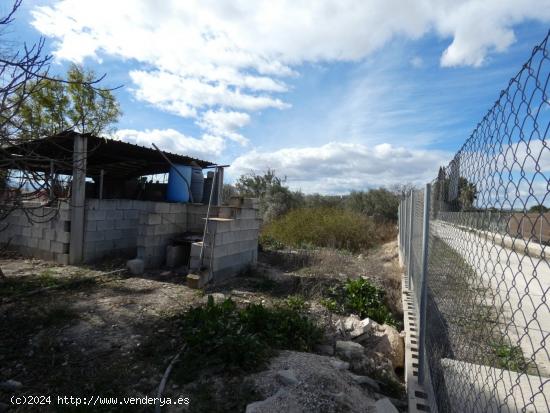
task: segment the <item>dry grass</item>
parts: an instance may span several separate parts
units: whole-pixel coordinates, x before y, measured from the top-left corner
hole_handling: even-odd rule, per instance
[[[320,298],[325,290],[339,282],[360,277],[364,277],[371,280],[378,286],[385,290],[387,304],[393,313],[399,318],[403,315],[401,291],[402,271],[398,262],[398,256],[397,241],[392,241],[370,250],[363,254],[354,254],[344,251],[328,248],[323,248],[312,250],[294,250],[266,251],[262,253],[260,258],[262,262],[294,275],[295,280],[286,292],[288,294],[299,294],[309,298]]]
[[[321,207],[296,209],[264,226],[262,232],[262,237],[265,243],[276,244],[297,248],[325,247],[358,252],[371,248],[395,236],[395,224],[379,223],[363,214],[344,209]]]

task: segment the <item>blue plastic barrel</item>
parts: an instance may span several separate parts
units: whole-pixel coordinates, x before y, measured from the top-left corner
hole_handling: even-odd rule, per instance
[[[202,168],[197,166],[192,166],[191,190],[192,196],[194,203],[201,203],[203,198],[203,194],[204,178]]]
[[[190,198],[189,191],[191,183],[192,171],[192,167],[187,165],[175,165],[170,168],[166,197],[167,201],[174,202],[189,202]]]

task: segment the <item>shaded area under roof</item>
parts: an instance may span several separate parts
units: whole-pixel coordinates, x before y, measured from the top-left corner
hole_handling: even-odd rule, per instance
[[[87,134],[81,134],[86,137],[88,150],[86,175],[90,177],[98,177],[102,169],[108,178],[133,178],[146,175],[160,174],[169,172],[170,166],[160,153],[153,148],[149,148],[117,140],[103,138]],[[56,135],[22,143],[7,149],[13,156],[21,155],[28,159],[28,170],[48,172],[50,169],[50,160],[54,160],[54,169],[56,173],[72,175],[72,164],[74,136],[79,133],[70,131]],[[186,156],[163,151],[167,158],[174,164],[185,165],[195,164],[203,168],[215,165],[215,163]]]

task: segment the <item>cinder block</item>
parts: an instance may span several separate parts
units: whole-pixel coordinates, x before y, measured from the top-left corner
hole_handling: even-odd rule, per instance
[[[173,215],[175,224],[179,224],[186,225],[187,221],[187,215],[184,213],[181,213]]]
[[[124,215],[122,210],[112,210],[114,211],[109,211],[107,214],[107,219],[110,220],[122,220]]]
[[[37,226],[33,226],[32,228],[31,226],[31,235],[33,238],[37,238],[39,239],[43,238],[43,230],[41,227]]]
[[[241,207],[243,198],[242,197],[234,196],[230,198],[228,204],[230,206],[237,207]]]
[[[114,226],[116,221],[110,220],[104,220],[100,221],[96,221],[97,232],[98,231],[106,231],[112,229],[114,229]]]
[[[131,209],[124,211],[124,219],[127,220],[137,220],[139,217],[139,211],[134,209]]]
[[[100,201],[97,199],[87,199],[85,205],[86,209],[88,210],[92,210],[99,209]]]
[[[118,199],[116,203],[116,209],[119,210],[129,210],[133,209],[133,207],[132,200],[130,200]]]
[[[220,218],[230,218],[232,219],[237,217],[238,213],[238,209],[233,207],[225,206],[220,208],[218,214],[216,215]]]
[[[171,204],[163,202],[156,202],[154,208],[154,212],[159,213],[169,213],[170,211],[170,206]]]
[[[70,242],[70,233],[68,232],[63,231],[55,230],[55,240],[61,242],[66,243]]]
[[[202,242],[193,242],[191,245],[190,256],[193,257],[197,257],[200,255],[200,251],[202,247]]]
[[[158,225],[162,223],[162,217],[160,214],[156,213],[152,213],[148,215],[147,220],[147,224],[150,225]]]
[[[104,252],[113,250],[114,246],[114,241],[112,240],[100,240],[102,241],[97,241],[93,244],[95,244],[95,250],[99,252]]]
[[[99,204],[99,210],[109,211],[116,210],[117,208],[117,204],[118,200],[101,200]]]
[[[126,229],[136,225],[137,224],[133,222],[128,220],[122,219],[120,220],[118,220],[114,221],[114,228],[117,229],[121,230],[122,229]]]
[[[246,208],[252,208],[257,209],[259,205],[259,200],[256,198],[244,198],[242,206]]]
[[[38,248],[39,240],[36,238],[27,238],[27,245],[31,248],[37,249]]]
[[[175,222],[175,220],[176,214],[175,214],[169,213],[171,214],[162,214],[161,219],[161,223],[164,224],[174,224]]]
[[[254,209],[246,208],[248,209],[242,209],[241,208],[239,217],[243,219],[249,219],[247,218],[257,219],[257,211]]]
[[[64,249],[64,244],[60,242],[56,241],[51,241],[50,246],[50,250],[55,253],[62,253],[66,252]]]
[[[121,238],[122,234],[120,230],[112,229],[110,230],[104,231],[104,239],[107,240],[115,240]]]
[[[150,236],[156,235],[155,234],[155,226],[153,225],[142,225],[137,228],[138,235],[141,237]]]
[[[86,222],[85,226],[85,230],[88,231],[95,231],[97,228],[97,221],[93,221],[88,219]]]
[[[87,218],[87,220],[96,221],[105,220],[106,218],[106,211],[104,210],[90,210],[92,211],[88,211]]]
[[[132,209],[136,210],[137,211],[143,211],[147,210],[147,202],[145,201],[132,200]]]
[[[208,281],[209,276],[208,272],[202,272],[198,273],[192,273],[187,275],[187,287],[195,289],[199,289],[204,287]]]
[[[85,241],[86,243],[91,242],[101,241],[104,240],[104,231],[95,231],[93,232],[86,232],[85,235]]]
[[[157,236],[148,236],[146,237],[141,238],[143,239],[138,239],[138,244],[139,246],[152,247],[158,246],[161,242],[161,237]]]
[[[172,213],[184,213],[184,215],[187,211],[187,207],[186,204],[172,203],[170,204],[169,205],[169,212]]]
[[[212,259],[212,270],[217,271],[229,267],[237,266],[241,265],[244,266],[250,264],[252,260],[252,255],[250,251],[246,251],[248,252],[243,252],[235,254],[220,257]]]
[[[55,262],[62,265],[68,265],[69,263],[69,254],[67,253],[63,253],[59,254],[55,254]]]
[[[38,249],[44,251],[50,251],[50,245],[51,241],[42,239],[38,241]]]
[[[60,210],[58,216],[57,220],[58,219],[62,221],[69,221],[70,219],[70,210]]]

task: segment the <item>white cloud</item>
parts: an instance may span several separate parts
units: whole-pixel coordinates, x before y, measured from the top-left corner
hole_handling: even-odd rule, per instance
[[[452,42],[441,55],[441,66],[482,65],[488,54],[503,51],[514,41],[513,25],[527,20],[550,21],[550,0],[419,0],[415,1],[389,0],[329,0],[321,1],[293,0],[254,0],[226,1],[214,0],[162,1],[140,0],[97,0],[90,2],[75,0],[56,0],[53,5],[33,8],[33,24],[42,34],[56,39],[54,55],[58,58],[79,62],[88,57],[99,59],[105,55],[131,60],[143,66],[131,72],[136,97],[171,113],[194,118],[209,131],[217,128],[201,114],[210,110],[254,112],[268,108],[282,109],[289,106],[273,94],[285,92],[288,88],[283,79],[296,74],[297,67],[305,62],[355,61],[363,58],[398,36],[416,39],[431,31]],[[235,141],[244,141],[234,134]]]
[[[211,160],[215,157],[220,156],[225,146],[222,138],[206,134],[199,139],[187,136],[173,129],[157,129],[140,131],[129,129],[124,129],[116,132],[115,138],[142,146],[149,147],[154,143],[162,150],[207,160]]]
[[[271,107],[282,109],[289,106],[280,100],[261,95],[251,95],[238,90],[234,90],[222,84],[213,85],[195,78],[191,78],[160,71],[150,72],[149,71],[130,71],[130,76],[138,88],[135,92],[136,96],[140,99],[158,106],[166,110],[180,115],[184,117],[195,117],[198,109],[217,106],[255,111]]]
[[[247,113],[230,111],[214,111],[210,110],[202,114],[202,118],[197,123],[198,125],[213,135],[226,137],[237,142],[244,146],[248,144],[248,140],[236,131],[246,125],[250,122],[250,117]]]
[[[377,145],[371,148],[361,144],[339,143],[333,142],[319,147],[295,148],[286,148],[271,152],[252,151],[238,157],[232,164],[230,172],[233,177],[251,171],[260,172],[271,168],[287,176],[289,185],[295,189],[300,189],[308,193],[344,193],[354,189],[363,189],[374,186],[397,184],[411,182],[417,184],[422,184],[434,178],[438,167],[448,162],[450,154],[441,151],[425,150],[413,150],[386,144]]]

